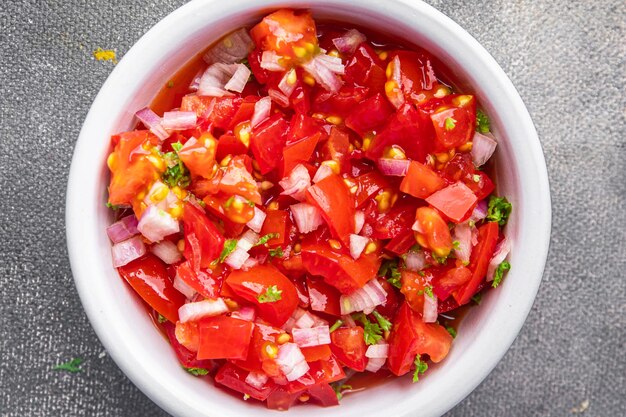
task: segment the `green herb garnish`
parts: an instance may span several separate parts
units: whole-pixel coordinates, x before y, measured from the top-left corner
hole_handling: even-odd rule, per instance
[[[456,120],[450,117],[449,117],[444,120],[445,129],[449,131],[454,129],[456,125]]]
[[[281,300],[281,296],[282,290],[278,290],[277,286],[273,284],[273,286],[268,287],[265,293],[261,294],[257,297],[257,299],[260,303],[264,303],[275,302]]]
[[[454,338],[456,338],[457,334],[457,332],[453,327],[449,326],[447,326],[446,329],[450,335]]]
[[[500,226],[504,226],[507,222],[512,210],[512,206],[505,197],[501,197],[491,196],[489,201],[488,208],[487,221],[497,221]]]
[[[477,131],[484,134],[489,132],[490,130],[490,122],[487,116],[481,110],[477,110],[476,115],[476,131]]]
[[[158,314],[157,321],[162,324],[163,323],[167,322],[168,321],[164,316],[159,313]]]
[[[478,305],[480,305],[480,304],[482,300],[482,293],[476,293],[471,299],[472,301]]]
[[[218,261],[219,263],[223,263],[226,257],[227,258],[236,248],[237,244],[237,240],[235,239],[229,239],[227,240],[226,240]]]
[[[191,374],[195,376],[204,376],[209,374],[209,372],[207,369],[201,368],[190,368],[184,367],[185,370]]]
[[[492,283],[492,287],[495,288],[502,282],[504,275],[505,271],[506,271],[510,270],[511,266],[509,262],[505,261],[503,261],[503,262],[499,264],[494,273],[494,278]]]
[[[343,391],[352,389],[352,385],[340,384],[331,384],[332,387],[336,394],[338,400],[341,400],[343,396]]]
[[[401,280],[401,274],[398,268],[398,259],[384,261],[378,272],[378,276],[386,278],[388,282],[396,288],[400,289],[402,285]]]
[[[258,246],[266,244],[269,240],[276,238],[277,238],[281,235],[278,233],[270,233],[265,235],[264,235],[261,237],[259,239],[255,244],[254,246]]]
[[[392,326],[392,323],[379,313],[375,310],[372,313],[376,319],[381,329],[385,331],[390,331]]]
[[[431,298],[434,298],[433,289],[431,286],[426,286],[424,289],[424,293]]]
[[[282,247],[279,246],[278,248],[272,249],[269,250],[269,255],[272,257],[284,258],[284,253]]]
[[[414,363],[415,367],[415,370],[413,374],[413,383],[417,383],[419,379],[419,375],[424,373],[428,369],[428,365],[425,361],[421,361],[420,355],[418,354],[415,359]]]
[[[83,361],[83,360],[79,358],[75,358],[71,360],[71,361],[57,365],[52,369],[55,370],[59,370],[66,371],[72,373],[77,373],[83,370],[79,367]]]
[[[107,208],[114,210],[118,210],[120,207],[121,206],[111,204],[110,202],[107,202],[106,205]]]
[[[364,313],[360,313],[353,315],[354,319],[359,321],[363,324],[364,328],[364,340],[367,345],[373,345],[382,339],[382,330],[380,325],[375,323],[370,322]]]
[[[163,173],[162,178],[164,183],[171,187],[177,186],[181,188],[185,188],[189,186],[191,180],[188,171],[182,162],[177,158],[171,158],[176,160],[176,163],[172,166],[168,167],[166,171]],[[167,158],[167,155],[172,153],[165,154]]]
[[[171,144],[172,149],[177,153],[183,148],[183,144],[182,144],[179,142],[175,142]]]
[[[342,320],[338,320],[330,327],[329,332],[331,332],[331,333],[336,330],[342,326],[343,322]]]

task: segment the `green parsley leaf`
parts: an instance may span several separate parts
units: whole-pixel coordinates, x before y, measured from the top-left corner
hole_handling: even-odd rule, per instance
[[[431,255],[433,258],[437,263],[442,265],[445,264],[448,258],[448,256],[444,256],[442,257],[438,256],[435,252],[431,252]]]
[[[113,210],[117,210],[121,207],[120,206],[111,204],[112,203],[108,202],[106,203],[106,207]]]
[[[433,290],[432,286],[426,286],[424,289],[424,293],[431,298],[434,298]]]
[[[338,320],[330,327],[329,332],[331,332],[331,333],[339,328],[340,328],[343,323],[343,321],[342,320]]]
[[[277,286],[273,284],[273,286],[268,287],[265,293],[261,294],[257,297],[257,299],[260,303],[264,303],[275,302],[281,300],[282,296],[281,297],[282,290],[278,290]]]
[[[398,269],[398,259],[384,261],[379,269],[378,276],[386,278],[388,282],[396,288],[400,289],[402,285],[401,282],[401,274]]]
[[[71,361],[57,365],[52,369],[55,370],[59,370],[66,371],[72,373],[76,373],[82,371],[81,367],[80,366],[83,361],[83,360],[79,358],[75,358],[71,360]]]
[[[284,258],[284,253],[282,247],[279,246],[278,248],[272,249],[269,250],[269,255],[272,257]]]
[[[209,372],[207,369],[201,368],[191,368],[183,367],[186,371],[195,376],[204,376],[209,374]]]
[[[456,120],[450,117],[449,117],[445,119],[444,123],[445,129],[449,131],[454,129],[456,125]]]
[[[504,276],[504,272],[510,270],[511,266],[509,262],[505,261],[503,261],[503,262],[499,264],[494,273],[494,278],[492,283],[492,287],[495,288],[499,286],[502,281]]]
[[[219,263],[223,263],[226,257],[228,257],[235,249],[237,245],[237,240],[235,239],[229,239],[225,241],[223,249],[221,253],[218,261]]]
[[[476,115],[476,131],[477,131],[484,134],[484,133],[488,133],[490,130],[490,122],[488,118],[485,114],[485,113],[480,110],[477,110]]]
[[[507,222],[512,210],[512,206],[505,197],[497,197],[492,195],[489,201],[488,208],[487,221],[497,221],[500,226],[504,226]]]
[[[168,321],[166,318],[159,313],[157,319],[159,323],[164,323]]]
[[[179,142],[175,142],[171,144],[171,146],[174,150],[174,151],[178,153],[183,147],[183,145]]]
[[[185,188],[189,186],[190,182],[190,178],[189,173],[186,168],[182,162],[178,160],[176,164],[168,168],[164,173],[162,177],[164,183],[171,187],[179,186],[181,188]]]
[[[336,384],[331,384],[332,387],[336,394],[338,400],[342,400],[343,395],[342,391],[344,390],[348,390],[353,389],[351,385],[342,384],[338,383]]]
[[[254,202],[250,200],[247,200],[246,202],[250,207],[254,207],[256,206]]]
[[[359,313],[353,316],[354,319],[359,321],[363,324],[364,328],[364,340],[367,345],[371,345],[375,344],[382,339],[382,329],[378,324],[370,322],[364,313]]]
[[[255,245],[253,246],[258,246],[266,244],[269,240],[276,238],[277,238],[281,235],[278,233],[269,233],[259,238],[259,239]]]
[[[478,305],[480,305],[480,304],[482,300],[482,293],[476,293],[471,299],[472,301]]]
[[[453,327],[449,326],[447,326],[446,329],[448,332],[453,338],[453,339],[456,338],[457,334],[457,332]]]
[[[452,243],[453,249],[459,249],[460,245],[460,241],[456,240],[455,239]]]
[[[426,362],[422,361],[421,360],[420,355],[418,354],[415,359],[414,363],[415,367],[415,370],[413,376],[413,383],[417,383],[419,379],[419,375],[424,373],[428,368],[428,364]]]
[[[379,313],[375,310],[372,313],[375,317],[381,329],[385,331],[390,331],[392,326],[392,323]]]

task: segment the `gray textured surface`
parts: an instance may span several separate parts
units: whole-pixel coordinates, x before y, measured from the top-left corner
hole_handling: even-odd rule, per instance
[[[496,369],[474,393],[450,412],[449,416],[568,416],[583,400],[589,400],[588,416],[626,416],[626,346],[625,303],[626,231],[625,68],[626,6],[621,0],[579,1],[430,1],[464,27],[492,53],[519,90],[537,126],[550,170],[554,219],[552,245],[544,280],[534,307],[517,341]],[[3,244],[0,255],[0,416],[156,416],[165,414],[133,386],[104,352],[84,315],[73,284],[64,241],[64,194],[72,149],[86,112],[113,65],[93,60],[90,53],[98,47],[113,48],[122,56],[141,35],[184,1],[0,1],[0,44],[2,51],[0,71],[0,240]],[[53,365],[77,356],[85,358],[84,372],[74,375],[50,371]]]

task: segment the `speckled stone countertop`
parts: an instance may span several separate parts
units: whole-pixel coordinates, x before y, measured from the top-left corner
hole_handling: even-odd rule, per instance
[[[604,417],[626,416],[626,272],[626,206],[625,93],[626,3],[618,0],[579,1],[555,0],[430,1],[472,34],[493,54],[520,92],[536,124],[548,163],[553,201],[552,244],[543,282],[534,306],[521,333],[500,364],[475,391],[447,415],[452,416],[555,416],[584,415]],[[92,59],[95,48],[115,49],[121,57],[142,34],[185,1],[22,0],[0,2],[1,85],[0,108],[0,239],[3,243],[0,255],[0,416],[161,416],[166,414],[141,393],[122,373],[104,351],[85,317],[73,283],[65,244],[64,215],[65,189],[74,142],[91,103],[114,64]],[[84,357],[83,372],[72,374],[51,371],[53,366],[75,357]]]

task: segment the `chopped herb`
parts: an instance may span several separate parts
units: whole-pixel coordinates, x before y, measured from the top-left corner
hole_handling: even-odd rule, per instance
[[[359,321],[363,324],[364,328],[364,339],[367,345],[371,345],[375,344],[382,339],[382,329],[378,324],[370,322],[364,313],[359,313],[353,316],[354,319]]]
[[[218,261],[219,263],[223,263],[226,258],[234,251],[237,245],[237,240],[235,239],[230,239],[226,240]]]
[[[444,256],[442,257],[438,256],[435,252],[431,252],[431,255],[432,257],[437,263],[442,265],[445,264],[448,258],[448,256]]]
[[[482,293],[476,293],[471,299],[472,301],[478,305],[480,305],[480,304],[482,300]]]
[[[120,206],[111,204],[112,203],[108,202],[106,203],[106,207],[113,210],[117,210],[121,207]]]
[[[415,359],[414,363],[415,367],[415,370],[413,376],[413,383],[417,383],[419,379],[419,375],[424,373],[428,368],[428,364],[426,362],[422,361],[421,360],[420,355],[418,354]]]
[[[487,116],[481,110],[477,110],[476,115],[476,131],[477,131],[484,134],[484,133],[488,133],[490,130],[490,122]]]
[[[246,204],[247,203],[250,207],[255,207],[255,203],[252,201],[251,200],[247,200]]]
[[[343,321],[341,320],[337,320],[331,327],[329,330],[331,333],[339,328],[340,328],[343,323]]]
[[[452,118],[449,117],[445,119],[444,124],[445,125],[445,129],[449,131],[454,129],[456,125],[456,120]]]
[[[402,285],[401,282],[401,274],[398,269],[398,260],[388,260],[383,262],[379,270],[378,275],[379,276],[386,278],[388,282],[396,288],[400,289]]]
[[[342,391],[344,390],[348,390],[353,389],[351,385],[342,384],[338,383],[339,384],[331,384],[332,387],[336,394],[338,400],[342,400],[343,395]]]
[[[457,332],[453,327],[449,326],[447,326],[446,329],[450,335],[454,338],[456,338],[457,334]]]
[[[375,310],[372,313],[375,317],[381,329],[385,331],[390,331],[392,326],[392,323],[379,313]]]
[[[66,371],[72,373],[76,373],[82,371],[81,367],[80,366],[83,361],[83,360],[79,358],[75,358],[71,360],[71,361],[57,365],[52,369],[55,370],[59,370]]]
[[[174,83],[171,79],[170,81],[168,81],[167,86],[168,88],[172,88],[174,87]]]
[[[224,208],[228,209],[229,208],[231,207],[236,197],[232,196],[231,197],[227,199],[227,200],[224,204]]]
[[[422,270],[418,271],[417,270],[418,275],[422,276],[423,277],[425,276],[425,272]]]
[[[503,279],[504,273],[506,271],[510,270],[511,266],[509,262],[505,261],[503,261],[503,262],[499,264],[494,273],[494,278],[492,283],[492,287],[495,288],[500,284]]]
[[[189,186],[190,182],[190,178],[189,173],[183,163],[176,158],[177,162],[172,166],[167,169],[164,173],[162,177],[164,183],[171,187],[177,186],[181,188],[185,188]],[[169,153],[164,156],[168,157]]]
[[[175,142],[171,144],[171,146],[174,150],[174,151],[178,153],[183,147],[183,145],[179,142]]]
[[[256,244],[253,246],[258,246],[266,244],[269,240],[276,238],[277,238],[281,235],[278,233],[269,233],[260,237]]]
[[[257,297],[257,299],[260,303],[264,303],[275,302],[281,300],[281,296],[282,290],[278,290],[277,286],[273,284],[273,286],[268,287],[265,293],[261,294]]]
[[[157,319],[159,323],[164,323],[168,321],[164,316],[159,313]]]
[[[279,246],[278,248],[272,249],[269,250],[269,255],[272,257],[276,257],[280,258],[284,257],[284,253],[282,247]]]
[[[504,226],[507,222],[512,210],[512,206],[505,197],[501,197],[491,196],[489,201],[488,208],[487,221],[497,221],[500,226]]]
[[[209,374],[209,372],[207,369],[201,368],[190,368],[184,367],[185,370],[191,374],[195,376],[204,376]]]
[[[432,286],[426,286],[424,290],[425,294],[431,298],[434,298],[433,290]]]
[[[455,239],[452,243],[453,249],[459,249],[460,245],[460,241],[456,240]]]

